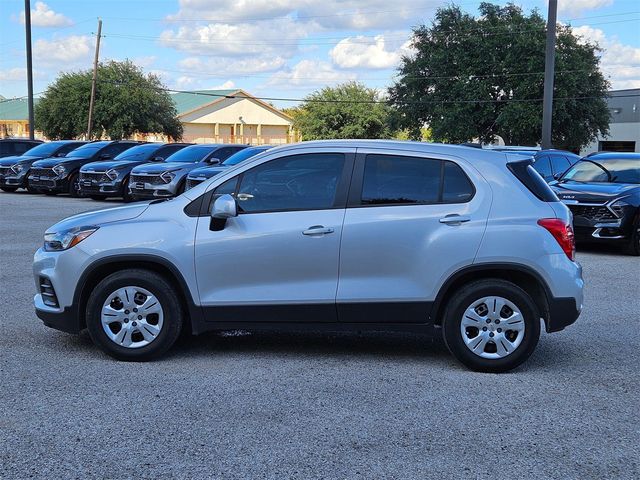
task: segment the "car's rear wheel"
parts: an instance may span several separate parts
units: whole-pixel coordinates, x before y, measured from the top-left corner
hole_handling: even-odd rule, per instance
[[[12,193],[16,191],[17,189],[17,187],[0,187],[0,191],[1,190],[5,192]]]
[[[526,292],[512,283],[498,279],[489,279],[472,282],[460,289],[450,300],[447,306],[443,322],[444,338],[448,348],[459,361],[472,370],[497,373],[508,371],[522,364],[532,353],[537,345],[540,333],[540,315],[534,302]]]
[[[87,327],[93,342],[109,355],[120,360],[131,361],[146,361],[162,355],[173,345],[179,336],[183,322],[183,314],[180,301],[174,290],[164,277],[154,272],[140,269],[128,269],[109,275],[97,285],[89,297],[86,311]]]

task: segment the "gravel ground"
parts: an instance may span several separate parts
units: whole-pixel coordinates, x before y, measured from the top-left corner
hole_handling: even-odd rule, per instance
[[[183,340],[166,359],[148,364],[122,363],[110,359],[93,347],[86,333],[76,337],[45,328],[33,313],[31,260],[46,228],[63,216],[116,203],[17,194],[0,194],[1,267],[0,341],[0,478],[345,478],[477,478],[481,479],[524,478],[640,478],[638,401],[639,392],[640,259],[601,249],[578,252],[587,283],[585,311],[576,324],[561,333],[542,336],[537,351],[525,365],[508,375],[470,373],[453,360],[441,341],[406,335],[244,334],[209,335]]]

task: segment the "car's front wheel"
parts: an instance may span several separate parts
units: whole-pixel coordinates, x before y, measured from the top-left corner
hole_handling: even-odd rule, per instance
[[[131,361],[146,361],[162,355],[174,344],[181,332],[183,321],[181,303],[174,290],[164,277],[152,271],[137,269],[127,269],[109,275],[96,286],[88,299],[86,313],[87,328],[94,343],[109,355],[120,360]]]
[[[628,254],[636,256],[640,256],[640,214],[638,214],[638,217],[634,223],[632,229],[631,237],[627,248]]]
[[[495,373],[508,371],[522,364],[532,353],[537,345],[540,333],[540,316],[537,306],[526,292],[514,284],[500,279],[488,279],[473,282],[461,288],[450,300],[443,319],[444,339],[450,351],[459,361],[472,370]]]
[[[69,179],[68,192],[68,193],[71,197],[76,198],[80,197],[81,196],[79,175],[77,173],[72,175]]]

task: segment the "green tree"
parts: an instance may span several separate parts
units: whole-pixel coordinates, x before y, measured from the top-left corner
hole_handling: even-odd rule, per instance
[[[173,102],[157,76],[150,74],[146,75],[130,61],[120,62],[110,61],[98,67],[93,119],[92,138],[100,137],[104,134],[113,139],[129,138],[135,133],[162,133],[176,140],[182,138],[183,128],[177,118],[177,113]],[[90,96],[92,72],[87,71],[64,73],[53,83],[49,86],[35,108],[35,124],[46,136],[53,139],[74,138],[86,134]]]
[[[286,112],[294,118],[294,127],[300,131],[304,140],[332,139],[363,138],[373,139],[382,138],[388,138],[392,135],[388,125],[389,119],[389,107],[384,103],[375,103],[381,101],[376,91],[356,82],[351,82],[332,88],[328,87],[307,96],[299,108],[291,109]]]
[[[503,7],[483,2],[479,8],[480,16],[475,18],[454,5],[439,9],[431,26],[418,26],[413,33],[414,54],[403,58],[396,83],[389,90],[390,100],[397,110],[396,119],[399,128],[409,128],[412,138],[418,138],[421,126],[429,125],[434,140],[456,143],[478,138],[487,144],[500,135],[508,145],[535,145],[541,141],[542,106],[546,27],[545,21],[535,9],[528,17],[520,7],[510,4]],[[556,147],[575,150],[589,143],[596,135],[608,133],[609,114],[605,100],[609,84],[600,71],[597,46],[580,42],[568,26],[557,25],[557,38],[552,140]]]

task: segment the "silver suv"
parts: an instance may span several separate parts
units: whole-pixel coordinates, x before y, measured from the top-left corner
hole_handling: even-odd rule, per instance
[[[570,214],[523,155],[482,150],[469,147],[393,141],[323,141],[278,147],[229,169],[173,199],[137,204],[77,215],[61,221],[46,232],[44,246],[35,253],[36,313],[48,326],[75,334],[86,327],[93,341],[107,353],[120,360],[148,360],[168,351],[184,328],[195,334],[210,330],[243,329],[280,329],[408,331],[441,335],[454,356],[472,370],[496,372],[510,370],[529,358],[538,341],[542,321],[548,333],[561,330],[576,320],[582,308],[583,284],[580,265],[575,260]]]

